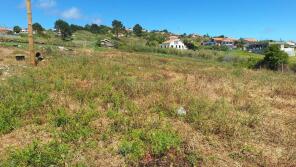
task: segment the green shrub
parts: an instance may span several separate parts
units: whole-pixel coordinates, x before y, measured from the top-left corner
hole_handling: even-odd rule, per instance
[[[135,51],[136,52],[148,52],[173,55],[184,57],[202,58],[211,59],[218,58],[219,54],[221,54],[217,51],[211,50],[203,50],[203,49],[198,51],[188,50],[181,50],[169,48],[150,47],[148,46],[137,44],[125,44],[127,45],[122,45],[118,48],[120,49],[131,52]]]
[[[52,142],[48,144],[44,145],[35,142],[27,148],[23,149],[24,150],[19,150],[12,152],[8,159],[1,164],[1,162],[0,161],[0,166],[12,167],[19,166],[26,166],[39,167],[60,166],[64,166],[69,152],[69,148],[67,145],[56,142]]]
[[[289,63],[289,68],[293,72],[295,73],[296,72],[296,63],[295,62],[291,62]],[[2,73],[0,72],[0,73]],[[1,75],[1,74],[0,75]]]
[[[43,86],[42,79],[36,79],[38,74],[34,74],[29,71],[28,74],[22,77],[17,77],[9,78],[5,84],[1,84],[0,87],[1,94],[0,95],[0,134],[7,133],[11,131],[20,125],[20,119],[33,111],[37,114],[43,112],[42,108],[44,107],[47,102],[48,105],[48,92],[47,88]]]
[[[133,130],[132,132],[128,133],[125,137],[125,139],[121,142],[119,150],[120,154],[128,158],[130,160],[128,161],[136,162],[144,156],[147,150],[147,147],[144,140],[145,136],[145,134],[143,130]]]
[[[200,156],[199,156],[196,154],[192,152],[189,152],[186,156],[187,161],[191,164],[189,165],[195,166],[193,167],[198,166],[200,166],[200,164],[203,160],[204,159]]]
[[[0,134],[4,134],[9,132],[15,129],[15,128],[19,126],[19,118],[16,116],[14,111],[6,108],[0,103]]]
[[[123,113],[116,111],[109,111],[108,114],[109,116],[111,112],[112,114],[113,112],[112,118],[113,116],[113,122],[111,126],[111,130],[115,131],[113,132],[118,132],[125,133],[129,131],[129,130],[133,128],[132,126],[133,122],[132,118]]]
[[[119,111],[123,106],[125,101],[125,97],[123,92],[120,90],[114,90],[114,88],[110,85],[106,85],[108,86],[103,87],[101,91],[101,96],[103,100],[104,103],[108,105],[112,105],[111,108],[116,111]]]
[[[289,57],[288,54],[283,51],[280,50],[280,46],[276,45],[272,45],[268,47],[265,52],[265,56],[263,62],[269,69],[274,70],[278,70],[279,66],[282,65],[287,64],[288,62]]]
[[[169,130],[164,130],[160,129],[158,130],[154,130],[150,131],[147,135],[147,139],[151,146],[152,153],[155,155],[161,155],[165,153],[171,149],[178,149],[181,143],[181,139],[178,136],[178,135],[173,132]]]
[[[151,152],[154,156],[159,157],[163,156],[166,153],[171,149],[179,149],[181,142],[181,140],[177,134],[170,130],[166,129],[158,129],[146,130],[139,129],[137,130],[133,130],[125,136],[124,140],[121,142],[120,146],[119,151],[123,156],[127,157],[130,161],[134,162],[138,162],[141,158],[143,158],[146,153]]]
[[[197,99],[192,99],[189,104],[188,110],[189,110],[188,114],[186,115],[186,119],[189,123],[193,123],[198,126],[201,126],[204,118],[205,116],[205,112],[206,114],[209,109],[210,105],[208,101],[201,99],[195,98]]]
[[[87,138],[92,135],[93,131],[89,125],[92,119],[95,119],[95,115],[97,114],[91,111],[82,111],[77,113],[72,117],[71,118],[62,112],[62,114],[58,115],[57,116],[55,119],[56,124],[62,125],[62,130],[60,133],[61,138],[66,142],[78,142],[79,140]]]
[[[53,122],[56,127],[62,127],[66,126],[69,122],[70,124],[71,118],[66,112],[65,109],[57,109],[57,111],[55,112],[53,112]]]
[[[130,160],[136,162],[144,156],[146,152],[145,145],[145,143],[141,140],[133,140],[131,141],[125,140],[121,143],[119,151],[120,153],[120,154],[126,157]]]

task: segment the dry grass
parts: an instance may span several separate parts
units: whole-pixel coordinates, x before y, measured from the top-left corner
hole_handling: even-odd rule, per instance
[[[187,58],[170,57],[166,58],[158,55],[142,54],[122,52],[114,50],[97,52],[96,51],[80,51],[83,56],[54,58],[48,63],[33,71],[37,73],[31,77],[47,82],[42,87],[49,96],[46,105],[41,108],[45,111],[29,112],[19,121],[39,127],[45,126],[50,129],[53,140],[61,141],[70,146],[71,154],[66,161],[68,165],[84,164],[88,166],[115,166],[136,165],[190,166],[193,162],[197,166],[292,166],[296,164],[296,134],[295,127],[296,115],[295,76],[291,74],[281,74],[268,71],[255,71],[209,62]],[[180,136],[182,142],[177,148],[173,148],[160,155],[154,155],[151,150],[149,141],[142,136],[138,139],[135,131],[143,131],[148,134],[155,129],[168,129]],[[118,153],[123,140],[146,143],[145,155],[136,160]],[[25,126],[3,135],[0,137],[6,141],[13,135],[17,142],[25,131]],[[70,120],[84,128],[80,129],[71,124],[59,127],[54,127],[52,122],[53,114],[62,124]],[[77,141],[64,140],[63,135],[70,134],[72,127],[80,135]],[[15,146],[14,142],[4,144],[23,148],[29,144],[30,140],[25,140]],[[181,106],[187,110],[187,115],[183,117],[177,116],[176,111]],[[29,120],[36,117],[41,120],[41,126]],[[63,108],[66,112],[59,115],[52,110]],[[75,122],[76,117],[86,120],[90,124]],[[48,141],[41,137],[40,140],[46,143]],[[5,154],[5,149],[0,150],[1,154]],[[139,155],[143,155],[139,149]]]

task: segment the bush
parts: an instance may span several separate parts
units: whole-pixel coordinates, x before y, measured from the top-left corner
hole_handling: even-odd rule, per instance
[[[4,134],[9,132],[15,129],[19,124],[19,119],[17,118],[20,118],[16,116],[14,111],[11,110],[6,108],[0,103],[0,134],[4,133]]]
[[[12,167],[19,166],[29,166],[39,167],[60,166],[64,166],[69,150],[68,146],[64,144],[61,144],[57,142],[53,142],[49,144],[45,145],[42,145],[36,142],[35,142],[27,148],[23,149],[24,150],[19,150],[12,152],[8,159],[2,164],[0,162],[0,166]]]
[[[214,59],[219,57],[220,55],[220,53],[216,51],[212,50],[200,50],[196,51],[190,50],[181,50],[169,48],[167,48],[151,47],[138,44],[133,44],[129,45],[125,44],[123,44],[119,46],[119,50],[120,49],[130,52],[148,52],[173,55],[184,57],[202,58],[209,59]]]
[[[110,85],[106,85],[108,86],[103,87],[101,91],[101,96],[103,100],[104,103],[108,105],[112,105],[112,107],[111,108],[116,111],[119,111],[123,106],[125,101],[125,97],[123,92],[122,91],[118,91],[114,90],[114,88]]]
[[[120,154],[126,157],[133,163],[139,162],[137,161],[142,158],[143,158],[146,152],[147,152],[147,148],[145,142],[145,134],[143,130],[134,130],[127,135],[126,135],[125,139],[121,142],[119,150]]]
[[[35,109],[36,115],[39,110],[42,112],[41,108],[48,102],[48,94],[46,88],[42,87],[43,83],[42,84],[42,79],[38,80],[35,78],[35,74],[28,72],[28,75],[21,77],[10,78],[7,83],[0,85],[0,92],[1,90],[0,99],[0,134],[7,133],[18,127],[21,117],[25,116],[31,112]]]
[[[134,130],[126,135],[125,139],[121,142],[119,152],[133,162],[136,162],[149,152],[153,154],[154,156],[159,157],[163,156],[165,154],[170,150],[172,149],[176,149],[180,148],[181,140],[178,135],[174,132],[170,130],[166,129],[154,129],[152,130]]]
[[[265,56],[263,62],[269,69],[274,70],[278,70],[279,66],[282,65],[287,64],[288,62],[288,58],[289,58],[288,54],[283,51],[281,51],[279,46],[277,45],[270,45],[265,52]]]
[[[157,156],[161,155],[165,153],[171,149],[177,149],[181,143],[181,141],[179,137],[174,133],[171,131],[167,130],[163,130],[159,129],[161,130],[154,130],[150,131],[147,135],[147,138],[149,142],[151,145],[152,153]]]
[[[81,111],[77,113],[73,116],[71,117],[67,114],[66,114],[64,110],[58,110],[53,119],[54,125],[58,127],[62,127],[62,131],[60,133],[60,137],[66,142],[76,142],[80,140],[84,139],[92,135],[92,130],[89,124],[90,124],[91,120],[95,118],[95,112],[89,111]]]
[[[290,65],[289,63],[289,69],[294,72],[296,72],[296,64],[295,63],[291,63]]]
[[[144,156],[146,151],[145,146],[145,145],[142,140],[135,140],[129,141],[125,140],[121,143],[119,151],[120,153],[120,154],[126,157],[131,161],[137,162],[140,159]]]
[[[54,114],[53,118],[53,122],[56,127],[63,127],[70,123],[71,119],[71,118],[66,112],[64,109],[58,109],[57,111],[52,114]]]

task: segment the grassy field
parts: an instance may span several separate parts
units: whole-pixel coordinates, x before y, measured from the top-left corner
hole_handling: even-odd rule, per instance
[[[0,166],[157,166],[296,166],[296,109],[296,97],[295,74],[284,74],[268,71],[255,71],[208,59],[199,59],[188,57],[170,56],[166,54],[138,53],[125,52],[116,50],[93,50],[81,49],[74,52],[64,53],[52,51],[45,61],[38,68],[26,67],[0,81]],[[177,111],[182,107],[187,111],[186,115],[178,115]]]

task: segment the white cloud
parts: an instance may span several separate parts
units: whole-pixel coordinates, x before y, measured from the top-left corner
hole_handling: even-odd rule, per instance
[[[63,13],[62,11],[62,17],[68,19],[78,19],[82,18],[82,14],[81,14],[79,9],[75,7],[73,7],[69,9],[64,11]]]
[[[47,9],[52,8],[56,6],[56,1],[54,0],[39,0],[36,2],[36,6],[43,9]]]
[[[102,22],[103,21],[99,18],[97,18],[93,20],[92,23],[95,24],[100,25]]]

